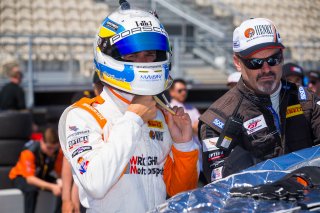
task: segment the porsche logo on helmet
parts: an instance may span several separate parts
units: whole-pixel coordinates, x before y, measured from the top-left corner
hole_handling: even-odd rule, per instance
[[[253,28],[249,28],[245,30],[244,34],[246,38],[252,38],[250,37],[254,36],[255,32]]]

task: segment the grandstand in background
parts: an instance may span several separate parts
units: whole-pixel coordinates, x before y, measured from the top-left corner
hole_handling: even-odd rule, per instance
[[[232,63],[232,35],[235,25],[239,25],[244,20],[251,17],[265,17],[274,21],[278,28],[284,43],[287,48],[285,57],[287,61],[295,61],[306,69],[320,69],[320,0],[262,0],[258,1],[254,0],[129,0],[132,6],[148,10],[152,8],[156,9],[161,21],[165,26],[170,36],[173,49],[173,66],[172,73],[173,77],[182,77],[191,83],[193,91],[200,91],[203,96],[203,89],[208,89],[206,98],[191,94],[196,100],[199,107],[205,98],[210,102],[216,96],[208,91],[218,91],[217,96],[226,89],[225,85],[228,74],[234,71]],[[92,48],[95,32],[105,16],[118,7],[118,0],[10,0],[0,0],[0,66],[8,61],[15,59],[21,63],[25,71],[24,85],[27,93],[28,107],[37,106],[41,101],[36,99],[47,93],[56,94],[54,98],[42,100],[47,103],[62,100],[60,104],[69,104],[69,102],[65,103],[70,96],[64,94],[91,88],[91,77],[93,70],[93,55]],[[0,87],[6,81],[1,72]]]

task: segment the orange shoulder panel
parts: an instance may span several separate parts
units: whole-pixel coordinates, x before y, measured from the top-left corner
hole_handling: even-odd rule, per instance
[[[107,121],[98,110],[97,110],[91,105],[94,103],[102,104],[105,101],[100,97],[102,96],[98,96],[92,99],[86,98],[85,97],[81,99],[72,106],[74,107],[78,107],[82,109],[83,109],[88,112],[96,119],[99,124],[101,128],[103,128],[107,122]]]
[[[198,150],[187,152],[182,152],[178,150],[173,146],[172,147],[173,159],[168,155],[164,168],[164,181],[166,185],[167,193],[171,196],[184,191],[194,189],[197,187],[198,179],[198,172],[197,168],[198,158]]]

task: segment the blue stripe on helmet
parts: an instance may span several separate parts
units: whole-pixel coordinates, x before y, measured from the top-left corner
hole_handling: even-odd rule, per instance
[[[166,36],[160,33],[154,32],[141,32],[143,33],[139,33],[131,35],[120,40],[114,44],[117,48],[119,52],[122,56],[133,53],[142,51],[153,50],[169,51],[170,50],[169,46],[169,42]]]
[[[104,73],[118,80],[121,80],[127,82],[132,82],[134,79],[134,71],[132,66],[130,65],[124,65],[124,69],[121,71],[115,70],[100,63],[98,63],[94,58],[94,62],[97,69],[102,73]]]

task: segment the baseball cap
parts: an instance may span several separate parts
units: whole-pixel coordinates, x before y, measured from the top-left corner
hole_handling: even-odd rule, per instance
[[[303,78],[304,74],[303,68],[300,66],[296,64],[292,63],[287,63],[285,64],[284,64],[282,68],[283,74],[285,77],[290,76],[297,76]]]
[[[231,73],[228,77],[227,82],[228,80],[228,84],[232,83],[236,83],[240,80],[241,76],[241,72],[233,72],[235,73]]]
[[[315,71],[311,71],[308,73],[308,77],[311,78],[315,78],[319,80],[320,80],[320,73]]]
[[[241,56],[245,58],[259,51],[266,49],[277,48],[281,49],[285,48],[281,41],[280,35],[275,26],[270,20],[263,18],[252,18],[241,23],[241,25],[234,30],[233,35],[233,51]]]

